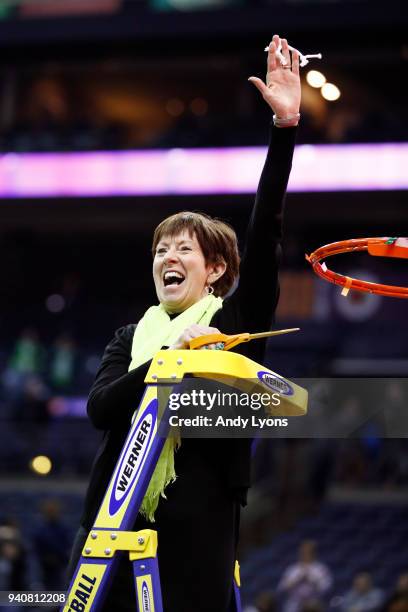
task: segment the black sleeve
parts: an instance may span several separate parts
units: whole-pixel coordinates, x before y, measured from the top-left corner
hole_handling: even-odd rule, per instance
[[[235,331],[262,331],[270,328],[279,295],[278,271],[281,254],[283,208],[287,185],[291,169],[297,128],[279,128],[271,127],[269,146],[246,236],[245,247],[240,267],[240,277],[238,287],[232,296],[225,300],[223,308],[222,318],[235,323],[241,328]]]
[[[88,416],[95,428],[105,430],[113,429],[130,423],[133,413],[137,407],[145,386],[144,380],[151,362],[150,360],[130,372],[128,370],[131,359],[131,350],[135,325],[129,325],[117,330],[114,337],[105,350],[102,361],[89,395],[87,407]]]

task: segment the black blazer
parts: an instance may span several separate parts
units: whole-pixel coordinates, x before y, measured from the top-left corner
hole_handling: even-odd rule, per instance
[[[281,250],[283,205],[294,152],[296,128],[278,128],[272,127],[268,152],[248,227],[244,252],[240,267],[240,278],[238,286],[234,293],[224,300],[222,309],[215,313],[210,325],[225,333],[252,332],[267,330],[271,326],[279,296],[278,272]],[[131,360],[131,350],[135,324],[131,324],[117,330],[113,339],[107,346],[89,396],[87,409],[90,420],[96,428],[105,431],[103,441],[94,461],[81,522],[87,529],[91,528],[128,432],[133,414],[145,388],[144,378],[150,365],[150,361],[129,372],[128,368]],[[199,453],[208,459],[208,468],[222,471],[226,486],[231,490],[231,494],[245,504],[246,492],[250,484],[250,453],[251,439],[184,439],[175,456],[176,474],[178,463],[189,466],[188,454]],[[240,345],[234,350],[258,362],[262,362],[265,349],[265,341],[258,341]]]

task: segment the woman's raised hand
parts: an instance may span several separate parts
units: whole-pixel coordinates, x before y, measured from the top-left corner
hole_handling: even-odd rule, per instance
[[[251,76],[248,80],[252,82],[261,93],[264,99],[272,109],[278,118],[284,119],[293,115],[297,115],[299,112],[301,96],[301,91],[299,69],[299,54],[295,51],[290,52],[286,38],[281,41],[278,35],[274,35],[268,51],[267,66],[266,83],[257,77]],[[284,66],[277,52],[281,43],[282,41],[282,54],[286,61]],[[293,124],[297,124],[297,117]]]
[[[183,350],[189,348],[189,341],[200,336],[205,335],[219,333],[221,332],[216,328],[201,325],[197,324],[193,324],[186,328],[175,343],[168,348],[171,350]],[[205,349],[215,349],[217,344],[209,344],[200,348]]]

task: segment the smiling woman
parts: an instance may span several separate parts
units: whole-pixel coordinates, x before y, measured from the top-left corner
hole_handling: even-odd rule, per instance
[[[271,325],[279,294],[278,280],[283,204],[292,161],[300,101],[299,59],[297,52],[290,53],[286,40],[282,40],[283,66],[277,54],[280,38],[274,35],[268,54],[267,85],[255,77],[251,79],[275,114],[267,157],[260,181],[254,208],[249,221],[244,254],[240,265],[235,231],[227,224],[199,213],[182,212],[165,219],[155,230],[153,241],[153,275],[159,304],[149,308],[139,322],[119,329],[106,349],[88,400],[88,414],[94,426],[105,431],[102,445],[94,464],[80,529],[74,544],[69,573],[73,572],[126,438],[136,406],[144,391],[144,380],[154,354],[161,348],[185,349],[192,338],[219,331],[228,334],[265,330]],[[245,439],[183,439],[176,453],[176,440],[167,438],[140,509],[133,530],[154,529],[158,532],[158,555],[161,585],[165,612],[229,612],[234,610],[233,575],[239,528],[240,507],[245,504],[249,484],[251,440]],[[130,563],[123,561],[102,609],[117,612],[134,610],[134,590]],[[262,360],[266,341],[238,345],[236,350],[258,362]],[[230,294],[239,272],[240,279],[236,289]]]
[[[167,311],[172,313],[181,312],[210,293],[222,297],[226,295],[233,285],[239,273],[239,258],[236,234],[232,228],[223,222],[200,213],[182,212],[165,219],[156,229],[153,238],[153,275],[159,301],[165,306]]]

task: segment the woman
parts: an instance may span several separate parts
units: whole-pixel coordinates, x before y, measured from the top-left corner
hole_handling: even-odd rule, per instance
[[[180,213],[165,220],[156,229],[153,242],[153,276],[160,305],[149,309],[137,326],[129,325],[118,330],[106,350],[88,400],[88,414],[95,427],[105,430],[104,441],[94,464],[80,529],[74,547],[70,568],[71,574],[79,558],[83,544],[92,525],[130,426],[132,415],[145,386],[144,379],[154,353],[163,346],[173,349],[185,349],[192,338],[219,330],[225,333],[266,330],[270,327],[279,294],[277,273],[280,254],[282,207],[290,171],[300,104],[299,58],[296,52],[290,53],[286,39],[282,41],[282,52],[287,64],[282,64],[277,53],[281,39],[275,34],[269,48],[266,84],[254,77],[250,78],[275,113],[270,145],[248,230],[245,251],[240,267],[235,233],[227,224],[196,213]],[[165,612],[226,612],[233,609],[232,594],[233,572],[238,534],[240,506],[245,504],[249,480],[250,440],[183,440],[175,455],[167,448],[171,461],[174,455],[176,480],[164,488],[166,499],[160,498],[157,508],[142,508],[133,530],[152,528],[158,531],[159,544],[158,557]],[[136,609],[130,562],[123,560],[103,610],[121,611]],[[239,346],[237,351],[261,362],[265,346],[260,341]],[[231,296],[222,301],[237,279],[239,266],[240,284]]]

